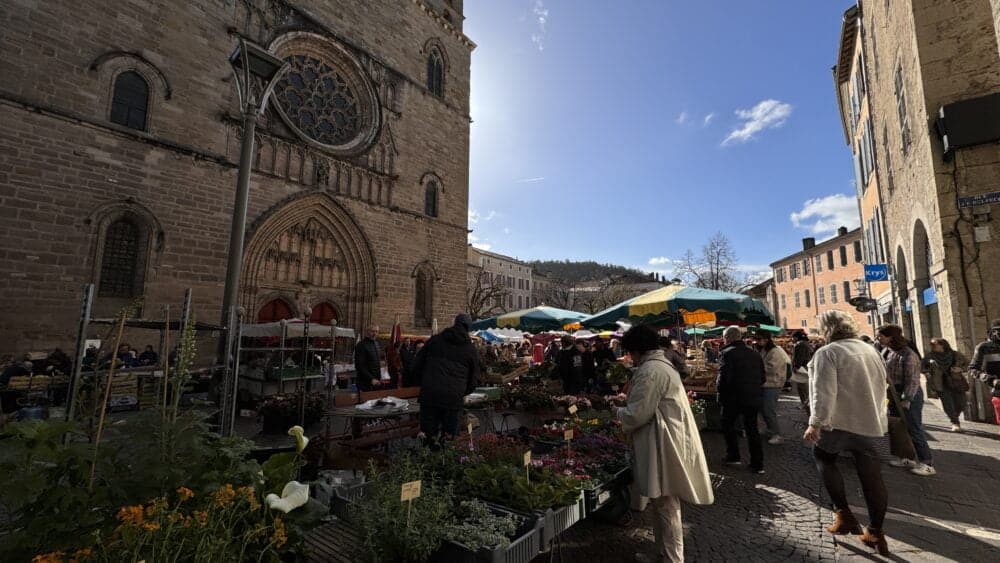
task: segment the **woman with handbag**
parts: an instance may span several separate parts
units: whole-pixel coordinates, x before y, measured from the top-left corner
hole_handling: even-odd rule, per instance
[[[948,341],[941,338],[932,338],[931,343],[931,351],[924,360],[925,373],[928,373],[928,388],[934,388],[941,400],[943,409],[951,421],[951,432],[960,432],[961,428],[959,419],[965,408],[969,386],[964,370],[968,364],[967,359],[958,352],[952,349]]]
[[[897,325],[886,325],[878,329],[877,334],[878,341],[887,348],[885,355],[886,369],[890,383],[899,395],[899,416],[905,417],[906,425],[915,449],[917,460],[901,457],[889,462],[891,466],[909,469],[911,473],[921,476],[932,476],[937,473],[933,465],[933,458],[922,422],[922,413],[924,402],[924,394],[920,384],[921,360],[908,341],[903,335],[902,328]]]
[[[641,553],[635,555],[635,561],[679,562],[684,560],[683,533],[680,501],[696,504],[713,504],[714,496],[698,429],[680,376],[658,347],[658,335],[652,328],[638,324],[624,334],[621,343],[637,367],[629,386],[626,406],[617,408],[616,413],[632,447],[634,487],[636,493],[649,499],[655,511],[654,528],[656,555],[653,559]]]

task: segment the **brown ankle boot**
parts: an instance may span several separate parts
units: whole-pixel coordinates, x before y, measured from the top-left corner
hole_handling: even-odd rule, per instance
[[[876,550],[879,555],[886,556],[890,554],[887,543],[887,541],[882,531],[869,528],[862,535],[858,536],[859,540],[867,546]]]
[[[838,510],[835,514],[835,520],[833,524],[826,529],[829,533],[838,535],[855,534],[861,534],[862,530],[858,521],[850,510]]]

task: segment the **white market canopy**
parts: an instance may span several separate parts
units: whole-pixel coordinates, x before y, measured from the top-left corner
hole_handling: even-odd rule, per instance
[[[284,337],[289,338],[302,338],[305,334],[305,323],[300,320],[286,320],[277,322],[242,325],[242,336],[249,337],[281,337],[284,329]],[[355,331],[350,328],[309,323],[309,337],[317,338],[332,337],[356,339]]]

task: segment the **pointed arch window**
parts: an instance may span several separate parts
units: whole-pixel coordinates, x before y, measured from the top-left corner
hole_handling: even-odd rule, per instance
[[[310,317],[309,322],[325,325],[329,325],[331,321],[339,319],[335,308],[330,303],[322,302],[313,307]]]
[[[444,60],[440,53],[437,49],[432,49],[427,60],[427,87],[430,92],[439,98],[443,98],[444,68]]]
[[[116,79],[114,85],[110,117],[111,122],[134,129],[146,131],[149,96],[149,86],[144,78],[134,71],[128,71],[120,74]]]
[[[104,297],[131,298],[140,295],[143,286],[142,271],[140,261],[141,235],[139,227],[128,218],[120,218],[109,225],[105,233],[101,264],[98,296]]]
[[[257,323],[266,323],[279,321],[293,318],[294,314],[290,306],[284,300],[280,299],[274,299],[266,303],[258,312],[257,319]]]
[[[438,217],[439,209],[438,208],[439,187],[436,181],[431,181],[426,184],[425,191],[425,215],[432,217]]]
[[[416,274],[415,289],[414,324],[418,327],[430,327],[432,324],[434,283],[433,276],[425,269],[421,269]]]

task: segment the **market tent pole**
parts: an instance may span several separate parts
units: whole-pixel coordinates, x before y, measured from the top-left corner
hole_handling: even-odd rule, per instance
[[[86,353],[86,336],[89,324],[94,293],[94,283],[84,285],[84,294],[81,308],[75,354],[75,359],[69,384],[67,397],[66,420],[69,421],[73,420],[76,403],[76,397],[79,387],[79,381],[81,377],[83,361]]]

